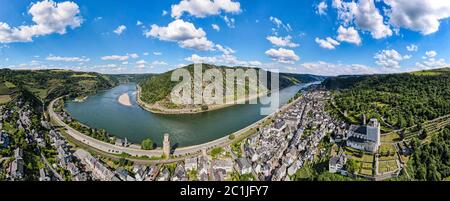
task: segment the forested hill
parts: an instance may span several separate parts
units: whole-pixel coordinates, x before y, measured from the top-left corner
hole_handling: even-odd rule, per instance
[[[142,87],[141,98],[142,101],[152,104],[158,101],[164,100],[169,96],[171,91],[179,82],[172,82],[170,78],[173,71],[170,71],[162,74],[150,76],[147,80],[140,82],[140,86]],[[321,76],[297,74],[280,73],[280,88],[284,88],[295,85],[301,83],[307,83],[317,81],[321,81],[325,79],[325,78]],[[217,68],[223,72],[227,69],[235,69],[239,68],[248,69],[244,67],[237,67],[217,66],[213,65],[203,64],[203,71],[208,69]],[[194,65],[190,65],[182,68],[188,69],[192,76],[193,75]],[[270,88],[270,75],[268,75],[268,85]]]
[[[349,119],[355,122],[361,122],[361,117],[363,113],[369,118],[375,117],[382,121],[385,126],[397,128],[402,128],[411,126],[449,114],[450,114],[450,67],[440,69],[399,74],[355,76],[343,76],[328,78],[322,84],[329,89],[335,90],[335,102],[337,107],[342,111],[346,111]]]
[[[64,95],[70,95],[74,97],[83,96],[97,92],[97,91],[107,89],[117,85],[119,82],[117,78],[112,76],[99,74],[100,73],[77,72],[65,70],[20,70],[0,69],[0,83],[9,83],[9,85],[13,85],[18,91],[26,91],[31,93],[38,99],[42,101],[48,102],[57,97]]]

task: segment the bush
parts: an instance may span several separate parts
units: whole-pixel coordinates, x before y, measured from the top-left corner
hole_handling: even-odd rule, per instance
[[[235,135],[234,134],[230,134],[232,135],[229,135],[229,140],[234,140],[235,139]]]
[[[142,141],[141,144],[141,148],[145,150],[153,150],[154,148],[154,144],[152,140],[150,139],[146,139]]]

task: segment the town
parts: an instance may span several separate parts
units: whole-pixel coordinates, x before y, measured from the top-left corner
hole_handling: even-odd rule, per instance
[[[363,115],[362,125],[349,124],[336,116],[336,112],[346,113],[335,109],[330,91],[326,90],[320,85],[313,85],[299,92],[290,102],[275,113],[266,117],[247,131],[243,138],[235,139],[242,136],[229,135],[230,143],[224,146],[218,146],[208,149],[202,149],[201,153],[195,153],[181,157],[171,156],[172,150],[168,133],[164,137],[162,152],[166,156],[156,160],[140,158],[136,160],[124,154],[116,155],[104,155],[71,139],[64,129],[60,128],[48,120],[34,100],[22,95],[9,103],[0,107],[0,179],[13,181],[22,180],[54,181],[225,181],[289,181],[302,179],[301,173],[304,169],[324,161],[328,164],[325,173],[350,179],[383,180],[399,177],[406,166],[406,161],[411,153],[410,145],[404,141],[388,141],[395,132],[381,135],[380,122],[374,117],[367,122],[365,115]],[[75,121],[59,105],[58,114],[68,122]],[[109,143],[119,146],[129,146],[126,141],[112,138]],[[436,123],[448,123],[446,117]]]
[[[205,150],[198,156],[188,157],[175,163],[150,165],[135,163],[124,158],[114,160],[93,154],[70,143],[58,129],[54,127],[40,115],[40,111],[32,108],[31,103],[21,98],[0,108],[1,114],[0,134],[1,156],[1,176],[7,180],[19,180],[60,181],[64,180],[81,181],[91,180],[110,181],[186,181],[190,180],[211,181],[239,180],[288,181],[305,163],[312,162],[316,158],[328,153],[320,145],[324,137],[333,133],[343,133],[346,126],[343,122],[335,121],[324,111],[326,101],[330,96],[329,92],[321,90],[312,90],[305,92],[287,107],[266,119],[250,137],[225,147],[218,147],[211,150]]]

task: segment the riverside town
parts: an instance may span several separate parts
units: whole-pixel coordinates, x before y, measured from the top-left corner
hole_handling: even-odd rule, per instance
[[[21,195],[51,195],[55,197],[100,196],[104,199],[134,199],[138,196],[161,196],[167,200],[274,200],[286,196],[302,199],[304,195],[335,198],[342,194],[363,197],[390,193],[402,199],[409,195],[426,192],[427,196],[444,193],[450,179],[450,38],[450,0],[252,0],[167,0],[163,1],[13,0],[2,0],[0,8],[0,188],[3,193]]]

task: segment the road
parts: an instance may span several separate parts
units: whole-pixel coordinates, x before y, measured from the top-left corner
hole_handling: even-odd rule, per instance
[[[125,153],[135,157],[161,157],[163,153],[162,149],[150,150],[144,150],[136,148],[118,146],[105,142],[96,139],[86,135],[72,128],[68,125],[62,121],[58,114],[54,113],[54,103],[61,98],[59,98],[54,100],[49,104],[48,111],[51,120],[55,121],[56,126],[60,126],[64,128],[69,136],[79,142],[83,143],[83,144],[101,151],[110,154],[120,154]],[[219,139],[213,141],[198,145],[180,148],[175,149],[172,156],[181,157],[188,155],[196,155],[201,153],[203,149],[209,150],[218,147],[224,147],[230,144],[229,136],[226,136]],[[263,122],[267,117],[233,134],[237,137],[252,128]],[[270,117],[271,115],[267,116]]]

